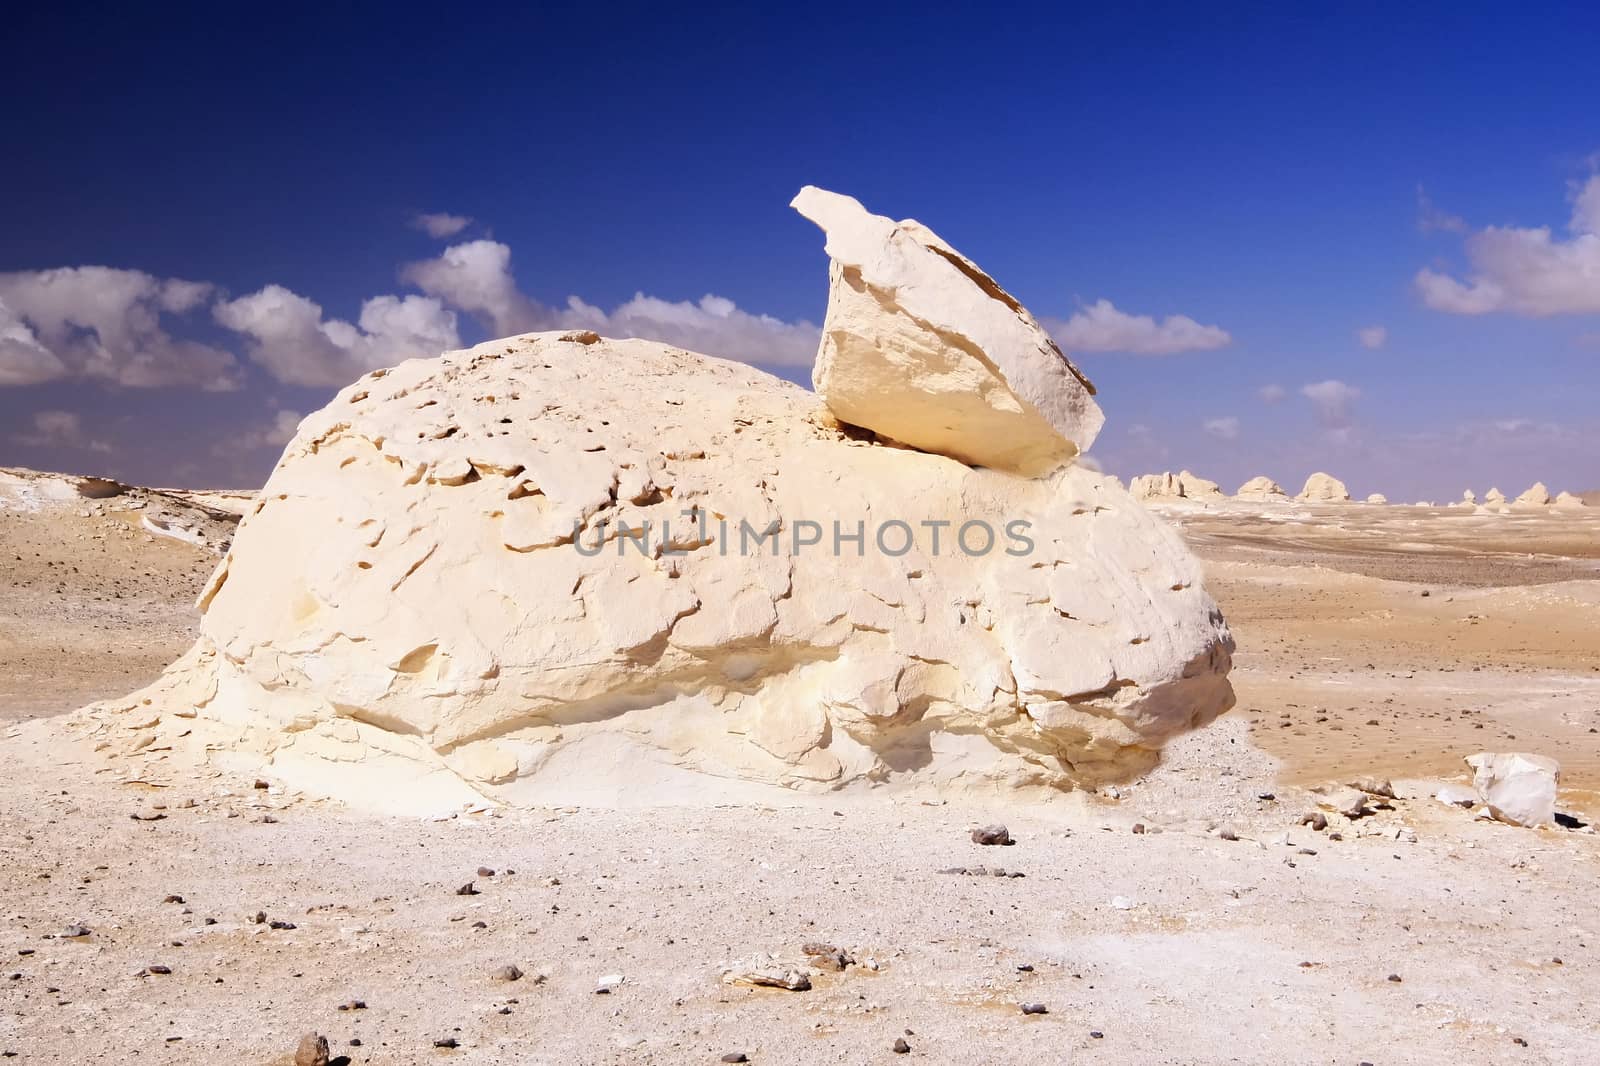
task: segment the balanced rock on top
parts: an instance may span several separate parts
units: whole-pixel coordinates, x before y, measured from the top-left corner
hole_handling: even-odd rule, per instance
[[[76,722],[151,780],[196,758],[248,770],[266,763],[284,783],[385,811],[430,811],[476,803],[673,803],[755,798],[779,789],[1050,790],[1125,778],[1150,767],[1167,738],[1204,724],[1230,705],[1231,637],[1182,541],[1110,479],[1071,461],[1030,478],[852,434],[807,391],[749,367],[652,342],[576,332],[521,335],[367,374],[302,423],[202,596],[198,642],[148,690],[81,711]],[[883,336],[901,337],[907,326],[899,305],[882,307]],[[866,307],[847,315],[860,338],[873,335]]]
[[[807,185],[791,205],[825,231],[831,260],[829,301],[813,381],[817,392],[838,419],[917,449],[947,455],[973,465],[1032,474],[1045,473],[1087,450],[1104,422],[1092,387],[1032,316],[993,279],[920,222],[875,216],[851,198]]]

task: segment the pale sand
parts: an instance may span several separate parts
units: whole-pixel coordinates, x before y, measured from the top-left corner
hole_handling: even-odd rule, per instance
[[[1596,1009],[1600,837],[1488,824],[1424,798],[1421,780],[1480,747],[1548,751],[1568,766],[1569,782],[1595,784],[1597,648],[1593,518],[1484,527],[1485,552],[1463,552],[1448,517],[1416,522],[1396,509],[1359,508],[1276,527],[1233,515],[1183,518],[1240,643],[1238,711],[1174,748],[1162,770],[1114,798],[1078,796],[1032,811],[854,802],[782,809],[536,810],[434,822],[363,817],[220,775],[162,791],[118,781],[118,772],[42,720],[6,726],[0,824],[0,1049],[21,1062],[287,1063],[302,1032],[320,1030],[350,1061],[381,1063],[709,1063],[738,1050],[755,1062],[1385,1063],[1590,1063],[1600,1059]],[[118,518],[0,517],[7,573],[0,595],[0,686],[21,718],[134,688],[190,642],[188,600],[210,562],[190,545],[100,528]],[[1331,839],[1295,824],[1312,802],[1297,785],[1377,770],[1395,775],[1403,801]],[[818,975],[808,993],[728,988],[722,967],[760,951],[795,960],[808,940],[826,940],[880,966]],[[1021,842],[1008,849],[972,845],[968,828],[1003,819]],[[935,871],[983,863],[1026,872],[1024,879],[958,876]],[[298,928],[282,931],[244,921],[259,909]],[[605,973],[627,977],[615,995],[591,993]],[[529,975],[509,986],[491,978],[507,962]],[[83,942],[54,938],[76,921],[94,930]],[[1224,820],[1239,831],[1232,843],[1207,832]],[[1372,834],[1411,826],[1416,844]],[[1022,1017],[1023,1001],[1047,1004],[1048,1015]],[[480,864],[517,873],[476,878]],[[1563,810],[1593,805],[1568,791]],[[907,1057],[889,1049],[909,1029]],[[1135,820],[1165,832],[1135,836]],[[172,974],[135,976],[154,963]]]

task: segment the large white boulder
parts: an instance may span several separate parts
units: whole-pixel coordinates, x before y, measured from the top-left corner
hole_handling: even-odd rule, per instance
[[[1276,482],[1265,476],[1259,476],[1249,480],[1239,487],[1235,495],[1238,499],[1259,500],[1287,500],[1286,495],[1281,487]]]
[[[1298,497],[1300,501],[1315,502],[1338,502],[1349,501],[1351,497],[1344,483],[1326,473],[1318,472],[1310,475]]]
[[[840,420],[917,449],[951,456],[971,465],[1036,475],[1050,472],[1088,449],[1104,422],[1091,385],[1027,311],[982,270],[921,223],[873,215],[852,198],[807,185],[791,205],[824,230],[831,264],[829,301],[813,381],[818,394]]]
[[[1230,637],[1192,557],[1175,534],[1106,477],[1074,464],[1032,479],[859,438],[826,416],[811,393],[747,367],[643,341],[548,332],[503,340],[365,376],[303,422],[204,594],[198,643],[150,690],[90,710],[83,722],[113,749],[157,763],[188,747],[222,761],[250,755],[293,784],[386,810],[430,809],[488,798],[515,803],[709,802],[780,788],[1053,789],[1128,777],[1150,766],[1167,738],[1205,723],[1229,705]]]
[[[1538,826],[1553,822],[1560,770],[1558,762],[1552,758],[1524,753],[1495,753],[1481,752],[1465,759],[1474,772],[1473,786],[1495,819],[1517,826]]]

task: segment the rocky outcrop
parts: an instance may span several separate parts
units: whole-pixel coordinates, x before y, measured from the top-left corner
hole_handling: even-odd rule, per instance
[[[1351,498],[1347,488],[1341,481],[1325,473],[1317,472],[1309,477],[1297,499],[1308,502],[1338,502],[1349,501]]]
[[[791,205],[824,230],[831,261],[829,302],[813,378],[816,391],[839,420],[920,450],[951,456],[971,465],[1032,474],[1048,472],[1087,450],[1104,421],[1091,385],[1023,306],[983,271],[921,223],[872,215],[853,199],[807,185]]]
[[[1553,501],[1547,487],[1541,482],[1537,482],[1517,497],[1514,502],[1514,506],[1525,507],[1545,507],[1550,505]]]
[[[1384,505],[1388,503],[1387,497],[1380,493],[1371,493],[1365,500],[1366,504],[1380,505]]]
[[[1070,461],[1034,477],[979,466],[961,439],[942,455],[870,437],[808,392],[748,367],[644,341],[573,332],[524,335],[366,375],[303,422],[202,597],[198,643],[149,690],[86,710],[77,722],[150,781],[193,751],[223,765],[260,766],[291,784],[394,812],[482,803],[667,803],[866,788],[948,791],[1053,790],[1129,777],[1151,766],[1168,737],[1204,724],[1229,705],[1230,635],[1182,542],[1109,478]],[[901,226],[881,235],[887,250],[839,253],[867,265],[921,257],[936,239]],[[948,338],[950,366],[973,355],[964,339],[1000,329],[953,320],[918,343]],[[884,337],[907,344],[903,290],[879,310]],[[873,322],[861,306],[829,320],[867,338]],[[1040,432],[1027,454],[1065,456]],[[994,351],[995,366],[1026,366],[1028,357]],[[855,349],[836,339],[835,364]]]
[[[1143,500],[1173,500],[1184,499],[1193,500],[1220,499],[1225,497],[1217,483],[1201,478],[1186,469],[1177,474],[1170,473],[1143,475],[1135,478],[1130,482],[1129,491],[1135,498]]]
[[[1560,770],[1559,762],[1547,757],[1523,753],[1492,753],[1482,752],[1465,759],[1474,772],[1473,786],[1495,819],[1517,826],[1538,826],[1553,822]]]
[[[1497,505],[1506,503],[1507,497],[1496,487],[1492,487],[1484,496],[1484,504],[1489,505]]]
[[[70,511],[84,518],[115,514],[128,515],[148,534],[184,541],[220,555],[230,544],[239,516],[238,501],[249,494],[155,489],[129,485],[107,477],[73,475],[35,471],[23,468],[0,468],[0,510],[32,512],[51,510]]]
[[[1282,488],[1268,477],[1258,476],[1242,484],[1234,496],[1239,499],[1272,501],[1270,500],[1285,501],[1287,497]]]
[[[1562,509],[1575,509],[1587,506],[1583,499],[1569,492],[1564,491],[1557,495],[1553,502],[1554,507]]]

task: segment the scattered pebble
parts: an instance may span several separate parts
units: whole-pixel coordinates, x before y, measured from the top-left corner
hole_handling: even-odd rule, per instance
[[[624,983],[624,974],[608,974],[600,977],[597,982],[594,994],[610,994]]]
[[[1043,1015],[1048,1013],[1048,1009],[1046,1005],[1042,1003],[1033,1002],[1031,1003],[1023,1003],[1020,1008],[1023,1015]]]
[[[906,1054],[910,1052],[911,1048],[907,1041],[903,1038],[897,1038],[892,1046],[892,1050],[897,1054]]]
[[[480,894],[475,886],[475,882],[470,881],[456,889],[456,894],[462,896],[471,896]]]
[[[746,1053],[742,1052],[730,1052],[722,1055],[720,1061],[724,1063],[736,1064],[737,1063],[746,1063],[750,1061]]]
[[[975,843],[987,846],[1009,846],[1015,843],[1006,826],[999,824],[977,827],[971,831],[971,840]]]
[[[496,969],[493,976],[497,980],[505,982],[514,982],[521,979],[524,975],[520,968],[513,964],[509,964]]]
[[[438,1038],[433,1041],[433,1047],[441,1049],[454,1049],[459,1047],[459,1042],[455,1037],[451,1036]]]

